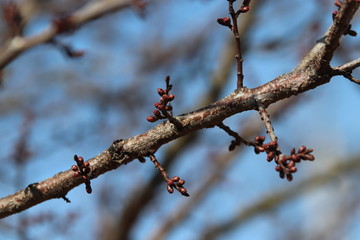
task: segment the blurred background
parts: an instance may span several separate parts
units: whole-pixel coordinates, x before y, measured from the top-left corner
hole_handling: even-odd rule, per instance
[[[360,151],[359,143],[360,91],[358,86],[343,78],[337,76],[328,84],[270,106],[270,115],[282,150],[286,153],[303,145],[314,149],[315,161],[299,163],[293,182],[280,179],[273,163],[267,163],[265,154],[256,155],[252,148],[239,147],[235,152],[227,152],[232,138],[218,128],[203,130],[163,146],[155,155],[172,176],[178,175],[185,180],[190,197],[186,198],[177,193],[168,194],[165,184],[151,162],[141,163],[136,161],[92,180],[93,194],[87,194],[83,184],[68,193],[71,205],[60,199],[47,201],[21,213],[0,220],[0,238],[5,239],[137,239],[187,239],[360,239],[360,193],[359,189]],[[189,112],[224,97],[236,88],[236,74],[233,37],[229,29],[216,23],[217,18],[228,16],[227,1],[203,0],[155,0],[149,2],[144,9],[129,7],[97,19],[68,34],[58,35],[56,44],[44,44],[34,47],[11,62],[4,70],[0,96],[0,197],[4,197],[29,185],[52,176],[58,172],[70,169],[74,153],[88,159],[102,152],[116,139],[124,139],[144,132],[157,124],[147,122],[146,117],[152,114],[153,104],[159,97],[155,89],[165,86],[164,77],[170,74],[175,96],[173,103],[175,115]],[[277,76],[292,70],[332,23],[332,12],[337,10],[332,1],[319,0],[301,1],[288,1],[252,0],[249,13],[239,15],[239,25],[243,47],[245,86],[252,88],[268,82]],[[94,1],[70,0],[25,0],[17,2],[26,14],[27,21],[23,31],[25,36],[32,36],[43,32],[55,17],[70,13]],[[256,135],[266,135],[257,112],[245,112],[227,119],[224,123],[251,141]],[[345,36],[331,64],[337,66],[359,57],[360,47],[358,38]],[[3,44],[9,37],[9,27],[1,20],[0,27],[0,39]],[[66,48],[85,53],[82,57],[72,58],[66,54]],[[360,29],[360,20],[356,16],[352,24],[355,31]],[[10,1],[0,1],[3,6]]]

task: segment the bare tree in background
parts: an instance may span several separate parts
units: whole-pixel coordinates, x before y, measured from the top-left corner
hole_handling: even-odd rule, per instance
[[[177,19],[171,11],[182,2],[126,0],[79,1],[4,1],[0,57],[2,102],[0,110],[6,124],[12,121],[11,116],[16,113],[20,120],[13,130],[3,128],[3,148],[1,178],[7,188],[12,181],[17,191],[0,199],[1,227],[5,235],[15,231],[20,239],[32,239],[32,229],[42,225],[51,226],[49,232],[55,236],[80,236],[74,227],[90,214],[97,228],[87,229],[87,236],[99,239],[174,239],[180,235],[186,239],[216,239],[223,235],[231,239],[246,235],[241,229],[255,217],[272,211],[271,221],[266,221],[273,229],[271,236],[275,239],[339,239],[346,233],[351,237],[359,233],[350,231],[358,218],[357,187],[359,160],[350,154],[341,157],[348,159],[327,164],[318,159],[334,157],[340,146],[339,141],[324,151],[327,155],[317,155],[321,147],[294,140],[301,131],[311,134],[311,125],[317,117],[315,113],[307,113],[305,122],[289,132],[277,134],[277,122],[291,118],[291,110],[305,106],[308,90],[333,84],[335,78],[354,83],[351,87],[356,88],[359,83],[354,74],[360,63],[355,50],[359,50],[353,19],[360,5],[360,1],[312,1],[316,9],[313,14],[304,13],[305,18],[279,35],[258,31],[266,21],[288,21],[296,6],[302,6],[302,1],[223,1],[221,11],[189,20]],[[290,69],[277,69],[288,73],[264,79],[260,74],[267,66],[251,65],[251,52],[271,52],[276,60],[291,54],[299,61]],[[295,210],[290,216],[281,212],[296,208],[295,199],[304,198],[308,192],[331,194],[333,212],[301,216],[302,212]],[[246,182],[231,180],[232,171],[240,160],[256,155],[258,160],[237,175],[253,174],[255,180]],[[61,216],[47,209],[37,212],[33,206],[55,198],[60,207],[76,206]],[[80,185],[82,195],[91,194],[80,203],[69,191]],[[201,10],[214,3],[196,1],[187,4],[202,4]],[[270,176],[258,176],[263,164]],[[52,177],[36,179],[41,171],[46,177],[61,170]],[[317,136],[318,142],[337,137]],[[255,33],[265,36],[261,41],[256,41]],[[86,205],[93,199],[97,208]],[[251,197],[255,188],[261,196]],[[295,220],[298,216],[311,226]],[[15,224],[12,215],[17,213],[19,217]],[[280,29],[287,22],[275,23]],[[45,21],[50,24],[38,30]],[[254,109],[255,115],[244,113]],[[240,124],[237,115],[244,116]],[[90,47],[83,46],[91,39]],[[186,12],[175,13],[186,17]],[[331,188],[333,181],[339,187]],[[94,179],[104,174],[104,178]]]

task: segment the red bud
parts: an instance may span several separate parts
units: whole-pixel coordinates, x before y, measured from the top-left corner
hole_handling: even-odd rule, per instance
[[[150,115],[152,116],[149,116],[145,119],[150,122],[154,122],[158,120],[158,118],[157,117]]]

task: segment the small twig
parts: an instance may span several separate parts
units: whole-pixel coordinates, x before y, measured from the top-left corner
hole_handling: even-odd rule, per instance
[[[277,141],[278,139],[275,134],[274,131],[274,129],[270,120],[269,115],[266,110],[263,106],[259,106],[258,109],[258,111],[261,117],[261,119],[264,123],[267,130],[267,134],[269,135],[271,140],[273,141]]]
[[[67,203],[71,203],[70,199],[65,196],[60,197]]]
[[[237,145],[238,146],[240,146],[242,142],[243,143],[248,146],[256,146],[251,142],[249,142],[245,139],[241,137],[238,133],[231,130],[229,126],[224,125],[222,122],[217,125],[217,126],[223,130],[231,136],[235,138],[235,141],[232,141],[229,147],[229,151],[233,151]]]
[[[332,74],[333,76],[342,75],[346,78],[355,83],[360,85],[360,80],[359,80],[352,75],[352,71],[356,68],[360,67],[360,58],[359,58],[352,61],[339,66],[333,68],[332,70]]]
[[[332,71],[333,76],[339,75],[343,75],[346,78],[355,83],[360,85],[360,80],[359,80],[352,75],[352,71],[360,66],[360,58],[359,58],[350,62],[333,68],[333,73]]]
[[[236,48],[236,54],[235,56],[237,64],[237,89],[242,89],[243,87],[243,81],[244,77],[243,72],[243,61],[242,54],[240,37],[238,28],[238,24],[237,20],[239,15],[242,13],[248,12],[249,8],[250,0],[244,0],[242,5],[239,10],[235,11],[233,5],[233,3],[237,0],[228,0],[229,4],[228,6],[230,17],[231,15],[231,21],[229,17],[219,18],[218,17],[217,22],[221,25],[229,27],[234,35]]]
[[[50,41],[49,42],[49,43],[54,45],[54,46],[59,48],[67,57],[72,58],[77,58],[82,57],[85,53],[85,51],[79,50],[74,50],[70,45],[64,44],[59,41],[58,42],[55,38]]]
[[[159,170],[162,176],[165,180],[166,181],[170,180],[169,179],[168,175],[166,171],[157,160],[155,156],[156,155],[151,154],[149,157],[152,162],[154,163],[156,169],[157,168]]]
[[[350,72],[355,69],[359,67],[360,67],[360,58],[359,58],[352,61],[339,66],[333,68],[333,75],[342,75],[347,72]]]
[[[359,80],[354,77],[353,77],[351,73],[344,73],[343,76],[353,82],[359,85],[360,85],[360,80]]]
[[[181,179],[177,176],[170,178],[169,177],[166,171],[161,165],[153,154],[150,154],[149,156],[150,160],[154,163],[156,169],[157,168],[159,170],[162,176],[166,182],[167,184],[167,190],[169,193],[173,193],[174,192],[174,188],[184,196],[186,196],[188,197],[189,195],[186,188],[183,185],[185,184],[185,180]]]
[[[237,19],[240,12],[241,11],[238,11],[238,15],[234,10],[233,5],[234,0],[230,0],[229,3],[229,13],[231,17],[232,21],[232,31],[234,35],[236,47],[236,53],[235,57],[237,62],[237,89],[241,89],[243,86],[243,77],[244,79],[243,70],[243,60],[241,50],[241,43],[239,34],[238,27]]]

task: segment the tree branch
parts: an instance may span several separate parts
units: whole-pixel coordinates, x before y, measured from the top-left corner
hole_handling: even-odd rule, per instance
[[[182,130],[177,129],[174,125],[167,121],[156,126],[152,129],[144,133],[125,140],[116,141],[106,150],[97,156],[89,160],[91,168],[90,180],[108,171],[115,169],[136,159],[153,154],[163,145],[173,140],[200,129],[213,127],[220,123],[225,119],[235,114],[245,111],[258,109],[259,105],[266,107],[278,101],[298,94],[317,87],[328,82],[334,75],[333,71],[328,64],[336,48],[342,34],[347,28],[349,22],[358,8],[360,3],[348,0],[342,6],[335,21],[324,37],[324,41],[317,43],[311,52],[302,61],[296,69],[290,73],[284,74],[269,82],[263,85],[253,89],[236,90],[228,96],[204,108],[182,115],[175,117],[183,126]],[[80,178],[73,178],[73,173],[71,169],[67,171],[59,173],[52,177],[41,182],[29,185],[28,187],[4,198],[0,199],[0,218],[22,211],[44,201],[55,198],[62,198],[72,189],[85,181]],[[335,44],[330,44],[332,40]],[[323,59],[318,57],[323,55]]]

